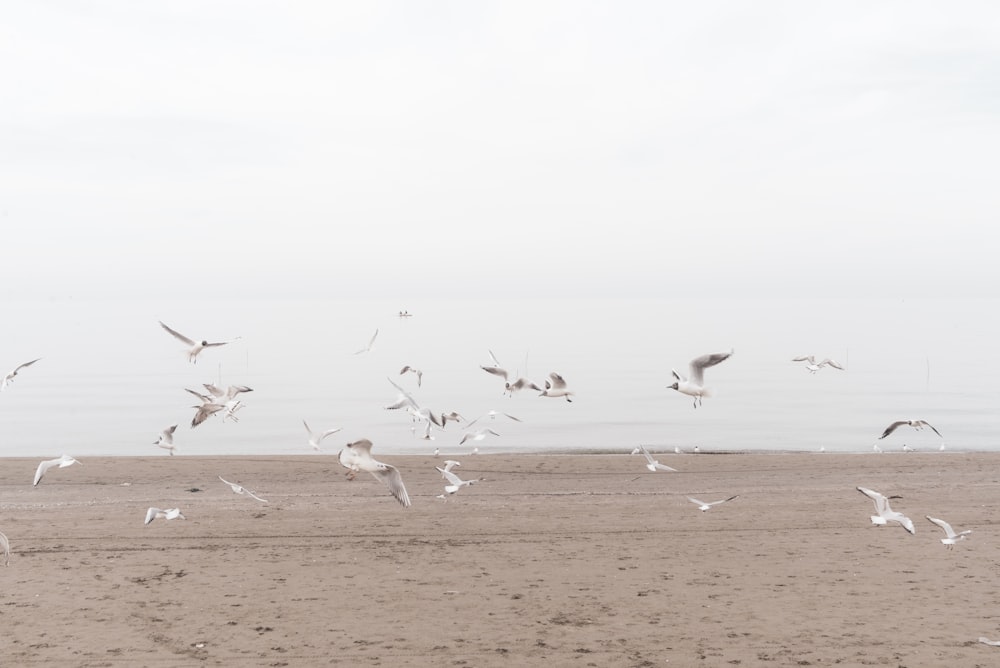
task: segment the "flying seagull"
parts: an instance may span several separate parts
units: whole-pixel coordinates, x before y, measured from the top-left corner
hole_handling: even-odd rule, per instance
[[[706,511],[710,509],[711,507],[739,498],[739,495],[735,495],[725,499],[709,502],[705,502],[692,497],[687,497],[689,501],[699,506],[699,510]]]
[[[186,519],[179,508],[174,508],[165,510],[154,507],[148,508],[145,518],[144,524],[148,525],[155,519],[164,519],[168,520],[177,519]]]
[[[37,359],[21,364],[5,375],[0,384],[0,391],[7,390],[8,385],[12,384],[15,378],[20,370],[33,364],[42,358],[37,358]]]
[[[452,471],[439,467],[435,467],[449,483],[449,484],[445,486],[445,492],[449,495],[455,494],[457,492],[464,486],[471,486],[482,479],[462,480],[459,476]]]
[[[484,428],[471,432],[466,432],[460,441],[460,445],[469,440],[476,441],[481,441],[488,435],[500,436],[501,435],[489,428]]]
[[[494,410],[491,410],[486,413],[477,417],[468,423],[468,427],[470,427],[482,418],[487,417],[491,420],[495,420],[497,415],[502,415],[513,421],[521,422],[522,420],[512,415]]]
[[[685,378],[672,369],[672,373],[676,380],[668,389],[673,389],[684,394],[694,397],[694,407],[697,408],[702,402],[703,396],[711,396],[708,388],[704,386],[704,369],[718,364],[729,358],[735,351],[731,351],[702,355],[690,361],[689,368],[689,377]]]
[[[940,519],[934,518],[930,516],[925,516],[928,520],[944,530],[946,537],[939,540],[951,550],[957,542],[965,539],[967,535],[971,534],[973,530],[967,530],[957,533],[954,531],[950,524]]]
[[[218,476],[220,480],[230,487],[233,492],[239,494],[244,494],[249,496],[256,500],[266,503],[267,501],[255,495],[253,491],[249,490],[238,484],[227,481],[220,476]]]
[[[572,402],[571,397],[574,393],[567,389],[566,381],[557,373],[553,372],[549,374],[549,379],[545,381],[545,388],[539,396],[550,397],[563,397],[568,402]]]
[[[878,439],[884,439],[900,426],[905,425],[913,426],[916,430],[922,430],[925,426],[931,429],[935,433],[943,438],[939,431],[927,422],[923,420],[899,420],[889,425]]]
[[[810,373],[814,374],[819,370],[825,366],[829,366],[841,370],[845,370],[844,367],[834,360],[830,358],[825,358],[818,363],[813,355],[807,356],[799,356],[792,359],[793,362],[807,362],[806,368]]]
[[[55,467],[64,468],[80,462],[69,455],[63,454],[60,458],[42,461],[38,466],[34,478],[33,485],[37,486],[41,479],[49,469]]]
[[[345,446],[338,455],[339,463],[349,470],[348,478],[353,479],[353,474],[359,471],[368,471],[378,480],[387,486],[391,494],[405,507],[409,507],[411,503],[399,472],[395,467],[375,460],[371,455],[372,442],[367,439],[361,439]]]
[[[637,451],[642,453],[647,461],[646,468],[652,472],[661,471],[672,472],[676,472],[676,469],[667,466],[660,463],[655,459],[653,457],[644,446],[640,445],[637,449],[633,451],[633,455]]]
[[[871,516],[872,525],[882,526],[886,525],[888,521],[893,521],[898,523],[904,527],[909,533],[915,534],[915,528],[912,520],[901,513],[892,510],[889,504],[889,498],[901,498],[897,496],[891,497],[887,497],[880,493],[870,489],[858,486],[858,490],[873,500],[877,514]]]
[[[307,431],[309,444],[314,450],[318,451],[321,449],[320,445],[323,439],[332,434],[339,432],[342,428],[340,427],[329,429],[321,433],[314,432],[303,419],[303,423]]]
[[[377,328],[368,343],[366,347],[354,353],[354,355],[358,355],[370,352],[372,348],[379,331]]]
[[[418,387],[422,386],[422,376],[423,372],[420,370],[405,364],[399,373],[402,375],[408,372],[414,373],[417,377]]]
[[[173,435],[178,425],[174,424],[166,428],[162,431],[154,445],[168,450],[170,455],[174,455]]]
[[[189,361],[196,364],[198,355],[206,348],[227,345],[230,341],[220,342],[210,342],[203,340],[199,342],[189,338],[178,332],[160,321],[159,324],[168,332],[176,338],[186,344],[189,348],[187,352]]]

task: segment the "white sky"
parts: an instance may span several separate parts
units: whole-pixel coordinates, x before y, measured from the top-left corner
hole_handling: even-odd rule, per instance
[[[108,1],[7,3],[0,26],[0,219],[4,235],[1,297],[193,296],[202,291],[238,296],[413,297],[421,295],[665,296],[700,294],[948,296],[997,295],[997,160],[1000,150],[1000,5],[990,2],[418,2]]]

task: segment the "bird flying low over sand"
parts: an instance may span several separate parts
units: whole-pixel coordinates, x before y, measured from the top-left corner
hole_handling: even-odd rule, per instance
[[[64,468],[81,462],[68,455],[63,454],[60,458],[42,461],[38,466],[34,478],[33,485],[37,486],[40,481],[47,471],[53,467]]]
[[[548,397],[563,397],[568,402],[572,402],[571,397],[574,393],[567,388],[566,382],[562,376],[557,373],[551,372],[548,378],[545,382],[545,388],[539,396]]]
[[[391,494],[403,507],[409,507],[411,503],[399,472],[394,466],[377,461],[371,455],[372,442],[367,439],[362,439],[346,445],[338,455],[338,459],[342,466],[349,469],[348,478],[353,479],[355,472],[366,471],[370,473],[378,480],[387,486]]]
[[[486,413],[477,417],[467,424],[469,428],[484,417],[488,417],[492,420],[495,420],[498,415],[504,416],[511,420],[519,422],[523,420],[512,415],[494,410],[491,410]]]
[[[0,383],[0,391],[4,391],[12,383],[20,370],[29,366],[40,360],[42,358],[38,358],[19,365],[5,375]]]
[[[880,439],[884,439],[896,430],[899,426],[908,425],[913,427],[917,430],[921,430],[926,426],[939,436],[942,436],[939,431],[927,422],[923,420],[901,420],[892,423],[887,427],[879,438]]]
[[[973,530],[966,530],[956,533],[950,524],[946,521],[928,516],[924,516],[931,522],[943,530],[946,534],[945,538],[940,539],[943,544],[950,549],[954,547],[955,543],[966,538]]]
[[[459,443],[460,445],[470,440],[475,441],[480,441],[486,438],[487,435],[501,436],[491,428],[484,428],[471,432],[466,432],[462,437]]]
[[[880,493],[870,489],[858,486],[858,490],[873,500],[877,514],[870,517],[873,525],[882,526],[886,525],[890,520],[898,523],[906,529],[910,534],[915,534],[915,528],[912,520],[901,513],[892,510],[889,504],[889,498],[902,498],[898,496],[888,497]]]
[[[699,510],[703,511],[703,512],[708,510],[714,506],[739,498],[738,494],[721,500],[709,502],[705,502],[692,497],[688,497],[689,501],[699,506]]]
[[[845,370],[844,367],[834,360],[830,358],[826,358],[819,362],[817,362],[814,356],[811,355],[807,356],[798,356],[792,359],[793,362],[807,362],[806,368],[810,373],[814,374],[826,365],[839,370]]]
[[[332,434],[339,432],[342,428],[340,427],[329,429],[321,433],[315,432],[308,425],[304,419],[303,423],[307,431],[309,444],[314,450],[318,451],[321,449],[320,445],[323,439]]]
[[[227,345],[231,341],[217,342],[209,342],[206,340],[196,341],[183,335],[160,321],[159,325],[176,338],[184,343],[189,347],[187,351],[189,362],[196,363],[199,355],[205,348]]]
[[[462,480],[459,476],[449,469],[444,469],[440,467],[435,467],[449,483],[445,488],[445,492],[450,495],[457,493],[463,486],[471,486],[482,479]]]
[[[170,455],[173,455],[175,447],[173,443],[173,435],[178,425],[174,424],[166,428],[162,431],[154,445],[162,448],[168,450]]]
[[[259,497],[252,491],[238,484],[227,481],[220,476],[218,476],[220,480],[231,488],[234,493],[246,495],[261,502],[268,503],[265,499]]]
[[[651,472],[661,471],[670,472],[676,472],[676,469],[667,466],[660,463],[652,456],[644,446],[640,445],[636,450],[642,454],[643,454],[647,462],[646,467]]]
[[[685,378],[672,369],[671,371],[676,380],[668,389],[673,389],[694,398],[694,407],[697,408],[702,402],[703,397],[710,396],[710,392],[704,384],[704,369],[718,364],[729,358],[735,351],[731,351],[702,355],[692,360],[689,364],[689,377]]]
[[[186,519],[179,508],[174,508],[165,510],[154,507],[150,507],[147,511],[144,522],[144,524],[148,525],[155,519],[163,519],[167,520],[178,519]]]

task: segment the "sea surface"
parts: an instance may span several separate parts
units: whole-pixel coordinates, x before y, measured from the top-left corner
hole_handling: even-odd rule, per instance
[[[1000,450],[1000,320],[997,300],[844,299],[496,300],[486,295],[477,300],[433,299],[405,302],[325,300],[57,300],[7,302],[0,344],[0,374],[37,357],[0,396],[0,456],[171,456],[153,444],[161,429],[176,422],[176,456],[316,454],[309,446],[303,420],[316,430],[342,428],[323,442],[323,453],[334,455],[347,442],[368,437],[377,454],[465,454],[471,451],[540,453],[629,452],[640,443],[656,451],[811,451],[871,453],[876,443],[888,453],[901,452],[904,444],[920,452]],[[384,409],[399,396],[389,379],[408,390],[420,405],[438,413],[456,411],[468,421],[496,409],[521,419],[479,420],[500,435],[460,445],[465,425],[449,423],[426,441],[405,412]],[[249,385],[237,423],[217,416],[192,429],[196,400],[185,388],[203,391],[202,383]],[[550,371],[563,375],[574,394],[572,403],[528,390],[505,397],[502,380],[479,368],[491,364],[490,350],[506,369],[542,384]],[[696,409],[690,398],[670,389],[672,368],[685,375],[692,357],[732,349],[733,357],[705,372],[712,394]],[[204,351],[192,365],[182,345],[159,326],[159,320],[194,339],[233,342]],[[930,421],[943,435],[902,427],[882,441],[878,437],[892,421],[911,418]],[[791,357],[810,354],[837,359],[847,370],[824,368],[814,375]],[[424,371],[420,388],[414,374],[399,375],[404,364]],[[371,351],[355,355],[378,330]]]

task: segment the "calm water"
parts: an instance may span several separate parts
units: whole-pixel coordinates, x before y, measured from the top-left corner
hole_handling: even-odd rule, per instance
[[[493,409],[513,414],[523,422],[497,420],[492,426],[500,435],[474,444],[483,452],[627,451],[641,443],[657,449],[772,450],[870,452],[883,428],[896,419],[923,418],[941,430],[949,450],[1000,450],[997,300],[839,300],[495,301],[486,297],[477,301],[346,302],[342,301],[60,301],[6,304],[0,359],[3,372],[39,356],[0,397],[0,456],[168,455],[152,445],[162,427],[177,422],[177,455],[310,454],[302,419],[318,430],[343,427],[323,444],[334,455],[343,443],[363,437],[373,440],[377,453],[467,453],[473,444],[458,445],[464,429],[451,423],[430,442],[413,436],[408,415],[382,408],[397,398],[389,376],[435,412],[456,411],[470,419]],[[183,390],[217,382],[252,386],[237,424],[216,417],[191,430],[194,398]],[[573,404],[524,392],[509,398],[502,395],[502,381],[478,368],[490,362],[490,349],[506,367],[541,383],[551,370],[562,374],[576,394]],[[669,389],[671,367],[685,374],[691,357],[735,347],[735,356],[705,373],[714,394],[695,410],[689,398]],[[885,450],[937,450],[943,439],[906,427],[879,443]],[[197,364],[188,364],[182,345],[158,326],[158,319],[192,338],[215,341],[242,337],[230,345],[205,351]],[[790,358],[802,354],[829,356],[848,366],[846,373],[827,368],[814,375]],[[422,388],[413,374],[397,375],[404,364],[424,370]],[[379,333],[371,353],[354,355],[378,328]],[[414,315],[397,318],[402,308]]]

